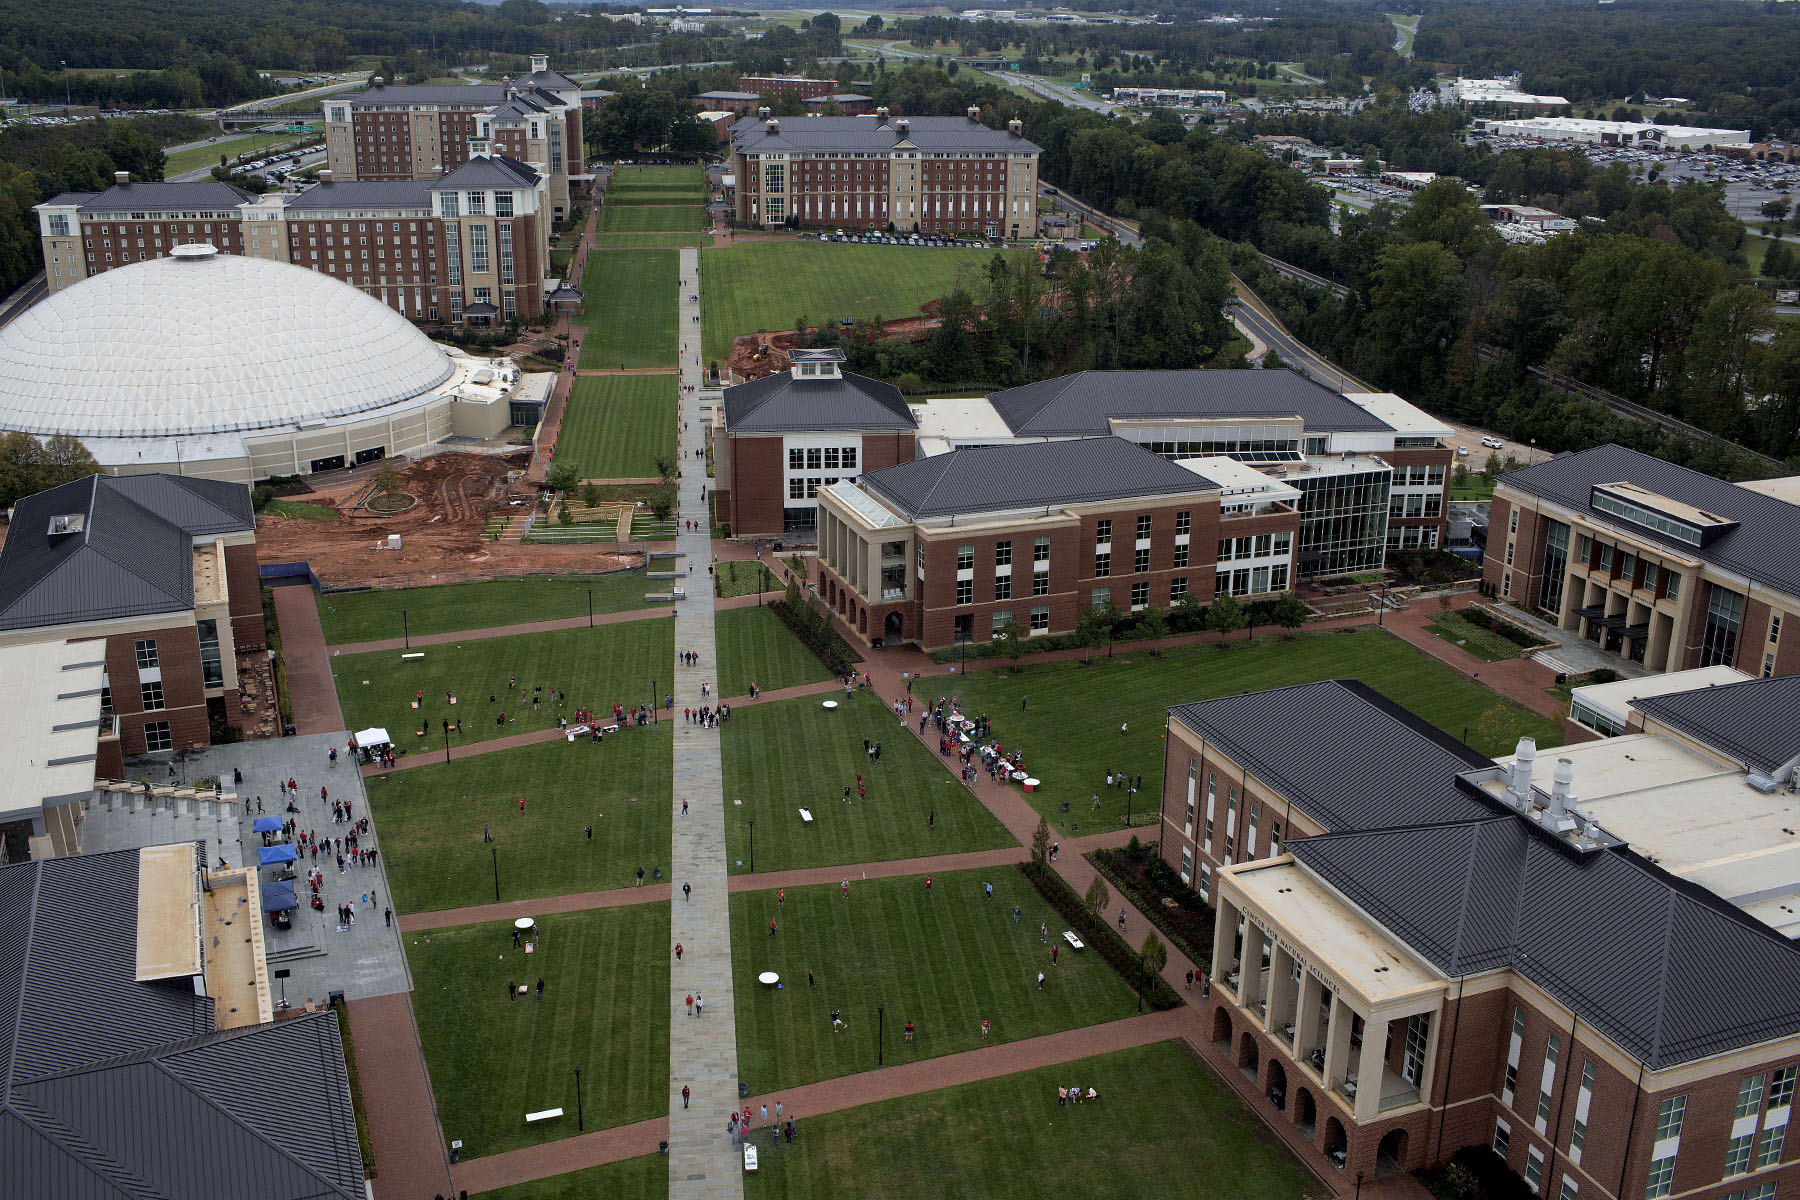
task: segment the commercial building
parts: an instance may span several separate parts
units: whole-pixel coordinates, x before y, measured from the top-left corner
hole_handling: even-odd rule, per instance
[[[1756,677],[1800,673],[1800,523],[1794,479],[1731,484],[1616,445],[1604,445],[1508,473],[1497,482],[1491,509],[1485,577],[1501,596],[1645,669],[1661,672],[1725,664]]]
[[[1559,117],[1538,117],[1518,120],[1476,120],[1474,130],[1495,135],[1576,144],[1633,147],[1643,149],[1679,151],[1696,150],[1748,150],[1752,144],[1749,130],[1741,130]]]
[[[842,370],[842,350],[792,350],[790,370],[725,390],[721,424],[714,428],[715,477],[711,494],[715,520],[730,527],[734,536],[790,536],[811,540],[816,531],[819,491],[867,472],[914,459],[917,421],[895,386]]]
[[[1115,103],[1127,105],[1192,107],[1199,106],[1217,107],[1227,103],[1227,94],[1221,90],[1197,89],[1178,89],[1147,87],[1118,87],[1113,90],[1111,98]]]
[[[122,758],[210,743],[210,726],[224,724],[227,704],[238,688],[237,653],[266,645],[249,489],[220,481],[141,473],[122,477],[92,476],[28,497],[15,506],[0,557],[0,648],[73,643],[77,649],[36,652],[54,655],[56,670],[29,677],[42,708],[64,699],[92,698],[94,719],[84,722],[98,742],[58,757],[85,761],[87,777],[120,777]],[[82,679],[82,688],[63,687],[60,679]]]
[[[477,138],[463,163],[432,180],[344,181],[331,169],[319,171],[319,182],[298,193],[274,192],[259,197],[224,184],[133,183],[124,171],[104,193],[63,193],[36,206],[50,293],[119,267],[163,259],[183,245],[208,245],[219,253],[292,263],[349,284],[411,319],[422,322],[538,319],[550,289],[548,241],[553,223],[549,177],[515,158],[494,151],[499,143]]]
[[[1519,76],[1507,78],[1475,79],[1457,79],[1453,86],[1453,95],[1457,104],[1465,109],[1480,108],[1485,111],[1513,113],[1548,113],[1568,108],[1570,102],[1563,96],[1526,93],[1519,89]]]
[[[9,931],[0,976],[0,1122],[7,1131],[6,1192],[21,1197],[130,1196],[148,1199],[227,1196],[290,1200],[359,1200],[368,1194],[337,1014],[323,1011],[275,1022],[262,935],[260,889],[254,871],[207,871],[204,846],[181,843],[0,866],[0,923]]]
[[[966,117],[891,117],[885,108],[871,116],[775,118],[766,114],[741,120],[732,129],[732,174],[736,180],[734,218],[742,224],[760,226],[795,224],[949,234],[969,233],[1014,240],[1035,236],[1038,147],[1024,138],[1021,122],[1014,120],[1004,132],[983,125],[979,108],[969,108]]]
[[[1255,1080],[1263,1119],[1288,1125],[1345,1176],[1383,1175],[1445,1161],[1461,1146],[1490,1146],[1539,1195],[1657,1200],[1679,1194],[1771,1200],[1795,1182],[1794,1152],[1785,1139],[1800,1062],[1800,954],[1791,940],[1800,863],[1785,831],[1800,743],[1800,678],[1751,681],[1636,702],[1645,732],[1540,754],[1529,739],[1496,764],[1353,681],[1330,681],[1171,708],[1162,805],[1162,855],[1217,908],[1207,1009],[1209,1056]]]
[[[550,217],[561,218],[569,211],[571,191],[589,184],[582,133],[583,95],[579,84],[550,68],[546,55],[533,55],[532,73],[516,81],[492,85],[388,85],[378,76],[366,92],[328,97],[322,104],[328,165],[338,181],[434,181],[465,163],[482,145],[532,166],[547,178]]]
[[[535,423],[551,375],[523,375],[510,360],[476,358],[434,343],[392,307],[324,273],[270,258],[219,253],[209,245],[177,245],[160,257],[101,274],[43,299],[0,329],[0,431],[78,436],[108,473],[168,472],[240,482],[335,469],[398,454],[428,454],[450,436],[486,440],[513,423]],[[289,246],[306,257],[370,253],[361,242],[420,238],[428,251],[431,234],[399,234],[396,216],[385,234],[348,231],[351,222],[294,219],[287,227]],[[466,274],[455,283],[482,303],[480,279],[494,277],[491,259],[484,274]],[[382,225],[366,208],[362,224]],[[446,247],[444,263],[457,261],[455,249]],[[443,223],[446,242],[456,225]],[[353,187],[413,187],[402,183]]]
[[[1227,498],[1227,485],[1204,474],[1215,463],[1229,472],[1237,465],[1221,458],[1174,463],[1120,437],[1100,437],[963,448],[893,466],[821,488],[819,495],[819,549],[822,598],[865,643],[912,641],[927,649],[996,637],[1014,620],[1030,636],[1069,632],[1086,606],[1133,611],[1214,598],[1217,548],[1244,546],[1246,572],[1257,554],[1263,571],[1280,571],[1284,588],[1299,517],[1290,503],[1295,491],[1249,470]]]

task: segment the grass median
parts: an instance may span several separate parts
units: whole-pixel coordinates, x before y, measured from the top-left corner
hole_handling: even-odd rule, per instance
[[[320,594],[317,601],[328,644],[342,644],[400,637],[403,631],[415,636],[500,627],[522,623],[581,617],[589,612],[590,593],[594,613],[622,612],[648,607],[642,596],[663,584],[647,579],[642,569],[599,576],[555,578],[506,578],[423,587]]]
[[[715,613],[715,641],[719,663],[719,693],[726,697],[747,695],[752,682],[765,692],[793,686],[831,680],[832,674],[766,606],[722,610]]]
[[[673,367],[677,362],[678,250],[614,249],[610,243],[588,254],[581,284],[585,299],[578,323],[583,325],[578,365],[582,370],[600,370]]]

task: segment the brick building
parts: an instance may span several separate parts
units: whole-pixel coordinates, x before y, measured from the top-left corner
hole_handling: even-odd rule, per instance
[[[530,164],[547,177],[550,217],[559,219],[569,211],[572,190],[590,184],[583,145],[583,96],[581,86],[550,68],[545,54],[532,56],[532,73],[515,81],[491,85],[388,85],[378,76],[366,92],[329,97],[322,103],[328,164],[338,181],[434,181],[488,148]]]
[[[741,92],[776,98],[786,92],[792,92],[801,100],[826,97],[840,92],[842,85],[834,80],[815,79],[799,76],[741,76],[738,81],[738,87]]]
[[[1491,506],[1485,577],[1499,595],[1637,665],[1657,672],[1724,664],[1754,676],[1800,673],[1800,638],[1792,634],[1800,613],[1800,478],[1732,484],[1612,444],[1553,459],[1500,477]]]
[[[792,350],[790,370],[725,390],[721,424],[714,428],[715,481],[711,492],[715,520],[730,526],[734,536],[783,535],[810,541],[815,535],[820,489],[914,458],[916,421],[896,387],[842,370],[842,350]]]
[[[698,109],[706,111],[725,111],[740,115],[754,114],[763,103],[760,94],[753,92],[725,90],[717,90],[698,94],[692,98]]]
[[[298,193],[272,192],[259,197],[221,183],[131,183],[124,172],[104,194],[65,193],[37,206],[51,292],[120,266],[167,257],[178,244],[209,244],[222,252],[291,263],[340,279],[417,322],[459,321],[471,305],[488,304],[480,320],[536,319],[543,313],[552,223],[550,177],[497,148],[507,143],[502,122],[483,116],[476,128],[480,135],[460,165],[428,180],[341,180],[331,168],[319,171],[319,182]]]
[[[226,703],[237,689],[236,652],[265,645],[251,496],[244,485],[162,474],[88,477],[26,498],[16,505],[0,556],[0,647],[45,642],[103,642],[102,724],[95,769],[101,776],[120,777],[123,758],[210,743],[210,723],[223,723]]]
[[[736,179],[735,220],[754,227],[792,224],[933,233],[975,234],[1014,240],[1035,236],[1038,147],[1024,138],[1021,122],[1012,121],[1004,132],[985,126],[978,108],[970,108],[966,117],[891,117],[885,108],[871,116],[771,118],[767,113],[740,121],[732,128],[732,169]]]
[[[970,640],[989,641],[1014,619],[1031,637],[1071,631],[1081,608],[1112,605],[1123,611],[1213,599],[1217,577],[1215,548],[1244,542],[1246,558],[1261,550],[1263,572],[1277,571],[1285,589],[1298,515],[1288,502],[1294,490],[1220,458],[1173,463],[1123,439],[1111,437],[964,448],[892,467],[820,489],[819,538],[823,598],[866,643],[912,641],[929,650]],[[1205,474],[1212,466],[1255,478],[1222,482]]]
[[[1555,764],[1527,741],[1496,765],[1355,682],[1332,681],[1173,707],[1166,746],[1161,853],[1217,907],[1207,1017],[1211,1058],[1256,1080],[1263,1119],[1288,1124],[1344,1174],[1378,1176],[1444,1161],[1462,1146],[1491,1146],[1538,1195],[1659,1199],[1679,1194],[1727,1200],[1771,1200],[1797,1181],[1785,1137],[1800,1060],[1800,954],[1788,937],[1800,870],[1795,851],[1761,814],[1800,761],[1800,681],[1775,678],[1652,701],[1681,708],[1663,724],[1649,712],[1646,733],[1564,749]],[[1743,862],[1722,863],[1717,848],[1746,838]]]

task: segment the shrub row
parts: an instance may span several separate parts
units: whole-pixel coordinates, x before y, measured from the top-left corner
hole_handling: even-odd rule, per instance
[[[1470,623],[1494,633],[1522,647],[1535,647],[1545,644],[1542,638],[1507,621],[1495,617],[1492,612],[1472,605],[1460,614]]]
[[[836,677],[852,671],[855,663],[860,661],[848,645],[831,627],[829,620],[823,613],[803,603],[798,610],[784,598],[773,602],[768,607]]]
[[[1102,918],[1095,915],[1061,876],[1046,863],[1030,860],[1017,865],[1020,871],[1046,901],[1062,915],[1085,944],[1098,952],[1128,982],[1138,981],[1140,974],[1139,954]],[[1156,1010],[1166,1010],[1183,1004],[1181,997],[1161,976],[1151,974],[1144,989],[1145,1000]]]

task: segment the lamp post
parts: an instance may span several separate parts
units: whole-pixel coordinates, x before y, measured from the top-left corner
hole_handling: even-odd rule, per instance
[[[1387,605],[1387,600],[1388,582],[1384,579],[1382,582],[1381,605],[1378,611],[1378,627],[1385,628],[1385,612]]]
[[[1356,1200],[1359,1200],[1360,1194],[1360,1189],[1364,1174],[1361,1170],[1356,1173],[1356,1190],[1355,1194]]]
[[[1146,955],[1140,950],[1140,970],[1138,982],[1138,1001],[1137,1010],[1140,1014],[1143,1010],[1143,993],[1146,980]]]
[[[493,846],[491,849],[493,864],[493,869],[495,900],[498,903],[500,899],[500,887],[498,875],[497,856],[497,846]]]
[[[65,77],[65,109],[72,108],[72,104],[69,79],[66,60],[60,60],[60,65]]]
[[[590,629],[593,629],[593,611],[592,592],[590,587],[587,591],[588,614]]]
[[[749,858],[750,872],[754,875],[754,818],[749,819]]]
[[[444,738],[444,742],[445,760],[447,766],[450,762],[450,745],[449,741],[450,723],[446,717],[442,723]]]
[[[661,723],[659,718],[661,703],[654,698],[660,693],[659,686],[659,680],[653,679],[652,684],[652,703],[653,723],[657,724]]]
[[[885,1004],[878,1004],[878,1036],[877,1049],[878,1067],[882,1066],[884,1061],[885,1027]]]
[[[409,628],[407,610],[403,608],[402,612],[403,626],[403,641],[407,650],[410,650]]]
[[[584,1119],[582,1099],[581,1074],[581,1069],[578,1065],[574,1070],[577,1093],[578,1125],[578,1133],[584,1129]]]

